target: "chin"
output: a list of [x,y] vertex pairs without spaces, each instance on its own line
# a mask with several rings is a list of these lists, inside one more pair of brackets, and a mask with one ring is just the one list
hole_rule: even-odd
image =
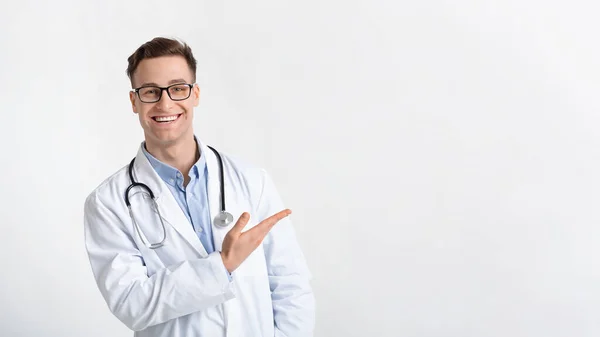
[[155,132],[157,131],[151,132],[151,133],[153,140],[160,144],[172,144],[177,142],[185,138],[186,132],[184,132],[177,130],[171,130],[173,131],[163,132]]

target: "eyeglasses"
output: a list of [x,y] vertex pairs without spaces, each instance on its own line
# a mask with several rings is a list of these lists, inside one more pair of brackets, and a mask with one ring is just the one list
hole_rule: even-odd
[[161,98],[163,90],[165,90],[171,100],[176,101],[180,101],[188,99],[190,97],[193,84],[175,84],[167,87],[147,86],[134,89],[138,96],[141,101],[145,103],[153,103],[158,102]]

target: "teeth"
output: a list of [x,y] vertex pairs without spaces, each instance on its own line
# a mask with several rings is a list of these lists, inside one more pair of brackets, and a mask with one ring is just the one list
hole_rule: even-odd
[[176,119],[177,119],[178,115],[174,115],[176,116],[159,116],[155,117],[155,120],[159,122],[163,122],[172,121]]

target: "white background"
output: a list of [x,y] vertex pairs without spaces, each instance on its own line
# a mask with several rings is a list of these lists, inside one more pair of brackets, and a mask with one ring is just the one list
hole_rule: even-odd
[[157,36],[179,37],[191,45],[199,63],[198,79],[203,95],[194,120],[197,136],[219,149],[245,158],[269,170],[293,214],[298,236],[313,274],[318,307],[316,336],[499,336],[600,336],[600,173],[599,94],[600,87],[599,6],[596,1],[466,0],[380,1],[94,1],[3,1],[0,13],[1,204],[0,209],[0,336],[132,336],[131,332],[110,314],[95,285],[83,245],[83,201],[90,191],[134,156],[144,134],[128,103],[127,57],[143,42]]

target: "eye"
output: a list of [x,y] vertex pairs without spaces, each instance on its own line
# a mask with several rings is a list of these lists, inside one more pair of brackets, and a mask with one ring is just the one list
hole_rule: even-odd
[[172,89],[174,92],[178,92],[187,91],[189,88],[187,86],[181,85],[177,85],[179,86],[172,87]]

